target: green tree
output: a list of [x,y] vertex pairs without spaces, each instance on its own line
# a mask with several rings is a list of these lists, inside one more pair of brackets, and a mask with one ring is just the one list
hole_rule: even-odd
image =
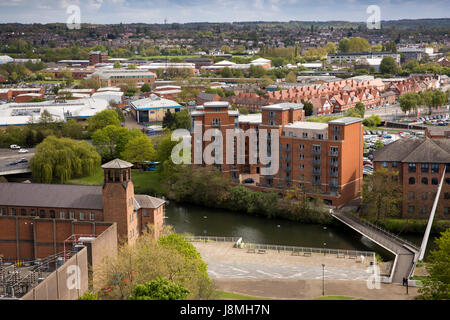
[[54,182],[63,183],[72,178],[92,175],[96,169],[100,166],[101,159],[99,155],[91,145],[85,141],[78,141],[67,138],[57,138],[53,136],[49,136],[41,143],[37,146],[35,154],[30,161],[30,165],[34,181],[41,183],[50,183]]
[[122,68],[122,66],[120,62],[119,61],[115,61],[114,64],[114,66],[112,66],[116,69],[118,69]]
[[125,149],[125,147],[130,139],[135,138],[133,137],[143,136],[143,134],[140,130],[136,129],[128,129],[123,127],[112,125],[110,125],[105,127],[94,132],[92,136],[92,142],[98,152],[101,156],[104,161],[112,160],[119,157]]
[[363,215],[367,217],[373,218],[377,221],[384,218],[397,215],[400,213],[399,209],[402,198],[402,193],[400,185],[398,181],[398,171],[390,172],[385,167],[377,170],[371,175],[364,177],[363,190]]
[[86,292],[83,296],[81,296],[76,300],[100,300],[97,293]]
[[157,277],[156,279],[148,282],[144,284],[138,284],[133,291],[131,296],[128,300],[185,300],[189,294],[189,291],[180,284],[160,277]]
[[192,125],[192,119],[188,110],[186,109],[179,110],[181,111],[175,113],[175,122],[174,129],[185,129],[190,130]]
[[365,110],[365,106],[362,102],[358,102],[355,106],[355,109],[359,114],[361,118],[364,118]]
[[151,88],[150,88],[149,84],[145,83],[140,89],[140,90],[142,93],[151,92]]
[[167,128],[171,129],[174,127],[175,123],[175,117],[168,108],[163,118],[162,124],[163,128]]
[[145,136],[137,136],[129,140],[125,146],[124,150],[121,155],[121,158],[126,161],[133,163],[140,163],[148,161],[152,161],[155,160],[156,152],[149,138]]
[[426,268],[429,274],[429,276],[422,280],[423,288],[418,289],[421,294],[423,299],[430,300],[450,300],[450,229],[448,229],[444,232],[442,232],[440,237],[436,241],[436,249],[431,251],[429,261]]
[[394,58],[387,56],[389,57],[384,57],[381,62],[380,67],[379,69],[381,73],[388,74],[397,74],[398,70],[398,67],[396,62]]
[[400,107],[402,111],[406,113],[408,111],[416,111],[418,107],[421,103],[421,98],[418,93],[411,92],[401,95],[399,98]]
[[290,71],[288,75],[287,73],[286,79],[285,77],[286,82],[291,83],[295,83],[297,82],[297,78],[296,74],[292,71],[291,72]]
[[304,104],[305,116],[309,116],[313,114],[314,107],[312,103],[309,101],[307,101],[302,104]]
[[81,139],[83,135],[83,126],[78,122],[70,118],[67,122],[63,123],[62,128],[62,133],[64,137],[66,137],[74,139]]
[[95,132],[96,130],[105,128],[107,126],[112,125],[116,126],[120,126],[120,121],[116,111],[109,109],[100,112],[96,114],[88,120],[88,132],[91,134]]

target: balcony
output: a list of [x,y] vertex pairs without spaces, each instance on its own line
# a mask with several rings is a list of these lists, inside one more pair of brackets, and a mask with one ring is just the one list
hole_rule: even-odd
[[314,165],[319,165],[320,167],[321,163],[321,160],[313,160],[315,159],[311,160],[311,164]]
[[312,183],[312,185],[321,185],[321,180],[313,180]]
[[329,184],[330,187],[338,187],[339,186],[338,181],[335,181],[331,180]]
[[338,151],[329,151],[328,155],[334,157],[338,157],[339,153]]
[[336,161],[330,161],[329,164],[331,167],[338,167],[339,165],[340,164]]
[[321,169],[319,168],[315,168],[311,170],[311,173],[314,175],[320,175],[321,173]]
[[312,154],[316,154],[320,155],[321,154],[321,150],[319,149],[312,149],[311,152]]
[[330,171],[329,174],[330,177],[338,177],[338,171]]

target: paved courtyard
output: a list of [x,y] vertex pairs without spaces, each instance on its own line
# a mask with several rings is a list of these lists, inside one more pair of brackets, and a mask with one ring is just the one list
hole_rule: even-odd
[[233,243],[226,243],[210,242],[206,243],[198,242],[193,242],[195,246],[208,266],[208,272],[211,278],[218,279],[230,278],[265,279],[269,278],[280,279],[322,279],[322,264],[325,264],[324,273],[325,279],[341,280],[365,280],[371,275],[367,270],[374,257],[366,257],[362,259],[337,258],[335,254],[313,254],[310,256],[294,256],[287,252],[279,252],[271,250],[266,250],[266,253],[249,253],[247,249],[243,249],[233,248]]

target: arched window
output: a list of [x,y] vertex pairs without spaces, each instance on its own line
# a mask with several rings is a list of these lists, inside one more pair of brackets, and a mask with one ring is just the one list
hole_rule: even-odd
[[423,184],[427,185],[428,183],[428,178],[424,177],[421,179],[422,184]]
[[410,177],[409,180],[409,184],[411,185],[415,184],[415,178],[414,177]]
[[431,183],[434,185],[438,185],[438,179],[436,178],[432,178]]

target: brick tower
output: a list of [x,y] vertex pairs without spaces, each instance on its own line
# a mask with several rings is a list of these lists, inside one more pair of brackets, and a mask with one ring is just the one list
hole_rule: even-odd
[[104,173],[104,182],[102,195],[103,201],[103,209],[104,221],[117,222],[117,229],[119,240],[124,241],[128,241],[128,243],[133,243],[139,234],[137,213],[135,211],[134,185],[131,179],[131,170],[132,164],[119,159],[115,159],[103,165]]

